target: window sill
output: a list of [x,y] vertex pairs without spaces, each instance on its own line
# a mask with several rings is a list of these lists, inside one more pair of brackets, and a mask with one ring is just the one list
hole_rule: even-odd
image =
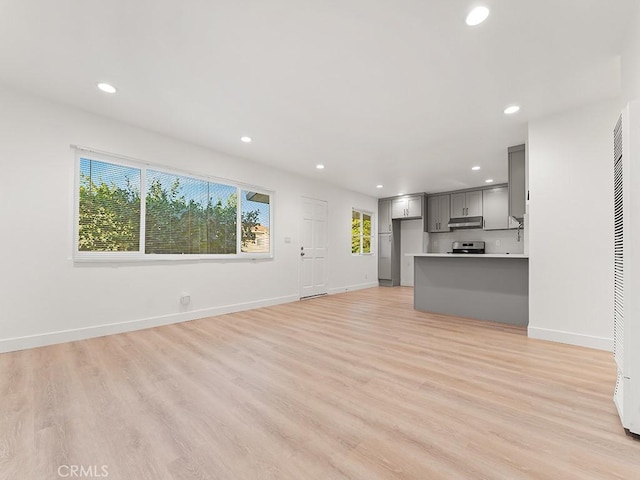
[[261,260],[270,260],[274,259],[274,255],[269,253],[261,254],[233,254],[223,255],[179,254],[150,254],[128,253],[130,254],[124,253],[113,253],[101,254],[97,253],[83,254],[82,253],[74,255],[72,259],[74,263],[84,264],[162,264],[179,262],[184,263],[219,262],[219,263],[232,262],[241,262]]

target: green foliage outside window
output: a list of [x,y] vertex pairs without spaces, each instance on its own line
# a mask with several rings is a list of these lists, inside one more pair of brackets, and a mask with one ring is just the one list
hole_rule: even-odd
[[352,254],[367,254],[371,253],[371,227],[372,219],[371,215],[355,210],[353,210],[352,215]]
[[138,251],[140,246],[140,191],[127,180],[125,187],[119,187],[114,184],[110,185],[104,182],[97,184],[93,182],[88,175],[82,174],[80,186],[79,223],[79,251]]
[[[148,183],[145,201],[146,211],[144,229],[146,254],[237,254],[237,222],[238,200],[235,187],[220,185],[186,177],[164,175],[156,177]],[[81,159],[79,202],[78,251],[95,252],[135,252],[140,250],[141,214],[140,181],[140,170],[91,160]],[[259,217],[259,211],[245,209],[241,214],[241,237],[243,246],[255,240]],[[210,185],[223,192],[220,199],[207,194]],[[171,184],[167,185],[159,178],[171,178]],[[186,191],[180,181],[189,184]],[[93,165],[94,173],[90,173]]]
[[153,180],[146,197],[145,254],[236,254],[236,230],[237,194],[229,195],[224,204],[218,199],[214,204],[210,197],[204,205],[193,199],[187,200],[185,196],[180,194],[180,181],[177,177],[169,188],[163,186],[159,180]]

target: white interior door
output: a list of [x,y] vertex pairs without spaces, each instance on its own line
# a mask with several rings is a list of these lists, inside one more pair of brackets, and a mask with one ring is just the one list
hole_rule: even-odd
[[301,263],[300,292],[301,298],[325,294],[327,293],[327,245],[328,239],[327,202],[320,200],[302,197],[303,208],[302,229],[302,240],[300,253]]

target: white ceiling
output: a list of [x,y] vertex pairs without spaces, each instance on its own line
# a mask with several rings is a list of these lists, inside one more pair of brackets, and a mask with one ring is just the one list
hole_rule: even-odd
[[[526,141],[527,121],[596,100],[618,97],[620,90],[619,56],[625,35],[625,21],[637,6],[638,0],[488,0],[481,2],[492,10],[489,19],[478,27],[466,27],[464,20],[475,0],[87,0],[0,0],[0,83],[218,150],[290,171],[321,178],[356,191],[379,197],[419,191],[433,192],[483,185],[485,177],[506,182],[506,148]],[[96,82],[109,82],[119,89],[111,97],[96,90]],[[514,102],[523,107],[515,116],[504,116],[503,109]],[[252,136],[253,144],[240,143],[241,135]],[[324,171],[315,170],[316,162],[327,165]],[[469,170],[475,164],[483,166],[479,173]]]

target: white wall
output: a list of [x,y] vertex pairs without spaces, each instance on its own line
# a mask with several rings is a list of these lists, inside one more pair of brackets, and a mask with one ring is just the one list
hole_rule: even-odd
[[612,349],[613,273],[613,239],[612,132],[621,108],[620,102],[603,102],[531,122],[529,126],[529,229],[530,307],[529,336],[603,349]]
[[[356,257],[351,254],[351,207],[377,212],[376,199],[340,189],[321,182],[275,170],[80,111],[0,88],[0,162],[3,182],[0,191],[0,212],[2,264],[0,291],[0,351],[5,351],[175,322],[258,306],[296,300],[299,295],[299,251],[301,195],[329,201],[329,293],[377,285],[377,257],[371,256]],[[69,144],[77,144],[195,172],[262,186],[275,191],[274,213],[275,259],[266,261],[214,261],[116,265],[74,264],[72,258],[74,156]],[[192,302],[187,309],[178,305],[181,292],[189,292]],[[292,237],[292,243],[284,244],[284,237]]]
[[[623,105],[634,99],[640,99],[640,4],[629,21],[628,32],[621,58],[621,100],[590,105],[555,116],[530,122],[528,134],[528,169],[531,198],[528,206],[530,270],[530,313],[529,336],[611,350],[613,330],[613,241],[612,130]],[[576,211],[585,214],[574,215]]]
[[621,74],[622,96],[626,103],[634,99],[640,99],[640,3],[636,8],[635,14],[628,20],[630,23],[628,30],[628,34],[623,52],[621,58]]

